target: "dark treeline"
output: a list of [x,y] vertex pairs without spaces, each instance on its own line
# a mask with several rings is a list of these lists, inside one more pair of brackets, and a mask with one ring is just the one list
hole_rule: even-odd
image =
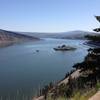
[[87,35],[84,37],[92,41],[96,42],[100,42],[100,35]]

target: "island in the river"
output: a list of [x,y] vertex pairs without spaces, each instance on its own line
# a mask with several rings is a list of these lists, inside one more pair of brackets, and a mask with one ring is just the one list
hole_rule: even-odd
[[75,50],[77,48],[73,47],[64,45],[63,45],[53,48],[55,51],[64,51]]

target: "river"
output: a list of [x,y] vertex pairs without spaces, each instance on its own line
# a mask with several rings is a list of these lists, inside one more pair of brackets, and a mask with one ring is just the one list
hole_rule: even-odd
[[[0,48],[0,96],[12,96],[17,95],[22,93],[24,95],[35,95],[37,92],[38,88],[39,88],[47,84],[52,81],[55,82],[63,78],[67,72],[71,70],[73,65],[78,62],[82,62],[87,54],[87,50],[89,47],[83,44],[86,41],[82,40],[77,40],[51,39],[46,39],[42,40],[39,41],[23,43],[5,47]],[[64,51],[66,52],[58,51],[54,51],[53,48],[63,44],[78,48],[74,51]],[[36,50],[39,50],[39,52],[36,52]]]

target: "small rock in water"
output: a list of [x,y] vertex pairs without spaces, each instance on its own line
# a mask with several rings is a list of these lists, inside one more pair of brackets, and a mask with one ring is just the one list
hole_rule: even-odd
[[36,52],[39,52],[39,50],[36,50]]

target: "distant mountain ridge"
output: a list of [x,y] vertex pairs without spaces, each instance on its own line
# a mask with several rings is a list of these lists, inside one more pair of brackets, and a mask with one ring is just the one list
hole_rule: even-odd
[[25,34],[21,34],[16,32],[8,31],[0,29],[0,42],[10,42],[8,41],[12,42],[23,41],[33,40],[37,40],[40,39],[33,36],[29,36]]
[[10,42],[24,41],[35,40],[39,40],[41,38],[49,38],[64,39],[85,39],[85,36],[88,35],[93,35],[97,34],[97,33],[85,31],[78,31],[80,30],[76,31],[65,32],[57,33],[45,33],[31,32],[18,32],[8,31],[0,29],[0,43],[3,42],[7,42],[12,41]]
[[22,32],[22,34],[26,34],[32,36],[34,36],[40,38],[52,38],[65,39],[85,39],[85,35],[91,35],[89,34],[94,35],[98,33],[93,32],[83,31],[77,30],[79,31],[71,31],[67,32],[55,33],[45,33],[31,32]]

